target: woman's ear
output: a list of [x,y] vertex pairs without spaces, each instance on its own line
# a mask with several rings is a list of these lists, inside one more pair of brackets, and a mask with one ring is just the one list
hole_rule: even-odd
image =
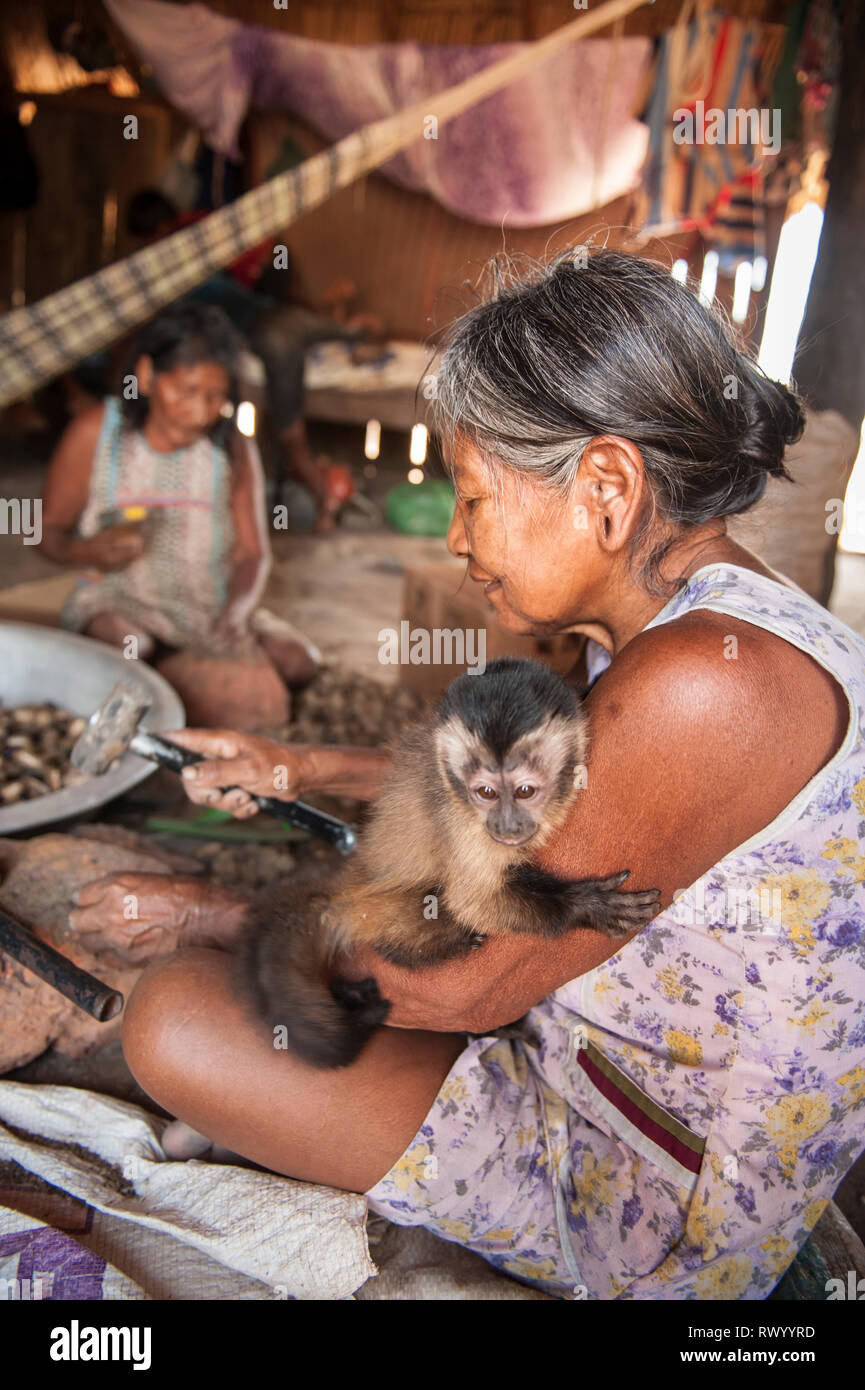
[[618,550],[627,543],[639,512],[644,486],[644,467],[641,452],[631,441],[615,436],[597,436],[587,446],[581,459],[579,471],[588,490],[591,514],[599,545],[606,550]]
[[147,396],[151,395],[154,375],[153,362],[151,357],[143,354],[135,363],[134,371],[139,396]]

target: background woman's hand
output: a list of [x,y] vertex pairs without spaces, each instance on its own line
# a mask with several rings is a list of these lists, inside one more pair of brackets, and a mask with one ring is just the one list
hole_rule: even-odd
[[201,753],[207,761],[183,770],[182,779],[187,794],[194,803],[228,811],[239,819],[255,815],[258,808],[250,793],[290,801],[298,799],[305,788],[306,745],[285,745],[264,737],[227,730],[183,729],[165,736],[188,750]]
[[112,526],[92,537],[74,542],[74,559],[78,563],[106,571],[112,571],[124,568],[143,554],[146,548],[146,542],[141,523],[131,522]]
[[208,645],[212,650],[225,653],[237,653],[252,646],[247,620],[238,610],[236,606],[232,605],[225,608],[209,631]]

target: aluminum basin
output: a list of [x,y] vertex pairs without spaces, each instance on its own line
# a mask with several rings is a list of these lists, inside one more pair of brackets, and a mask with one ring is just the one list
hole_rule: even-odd
[[[119,651],[99,641],[53,628],[14,622],[0,622],[0,702],[5,707],[29,703],[53,703],[79,715],[90,717],[119,679],[132,679],[148,690],[154,701],[141,726],[157,732],[181,728],[185,723],[185,711],[178,695],[163,677],[143,662],[126,660]],[[53,823],[91,811],[127,791],[155,771],[156,765],[127,752],[110,772],[72,787],[0,808],[0,836]]]

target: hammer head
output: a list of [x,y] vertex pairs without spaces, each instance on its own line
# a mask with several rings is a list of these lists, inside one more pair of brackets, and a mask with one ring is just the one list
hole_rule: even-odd
[[141,688],[128,681],[119,681],[90,719],[86,728],[73,746],[70,756],[71,764],[80,771],[92,775],[99,775],[107,771],[110,765],[125,752],[138,729],[138,725],[152,703],[152,698]]

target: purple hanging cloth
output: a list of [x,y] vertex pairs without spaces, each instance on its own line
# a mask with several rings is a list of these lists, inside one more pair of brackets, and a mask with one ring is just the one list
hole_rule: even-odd
[[[428,122],[428,135],[382,166],[381,172],[403,187],[428,194],[457,215],[482,224],[531,227],[574,218],[635,189],[648,147],[648,127],[632,117],[651,57],[651,40],[642,36],[576,42],[437,130],[433,118]],[[238,132],[249,107],[290,111],[330,141],[428,97],[430,119],[436,116],[435,94],[527,45],[442,46],[405,43],[357,46],[318,42],[231,20],[200,4],[174,5],[158,0],[105,0],[106,6],[152,72],[168,99],[199,128],[216,151],[236,157]]]

